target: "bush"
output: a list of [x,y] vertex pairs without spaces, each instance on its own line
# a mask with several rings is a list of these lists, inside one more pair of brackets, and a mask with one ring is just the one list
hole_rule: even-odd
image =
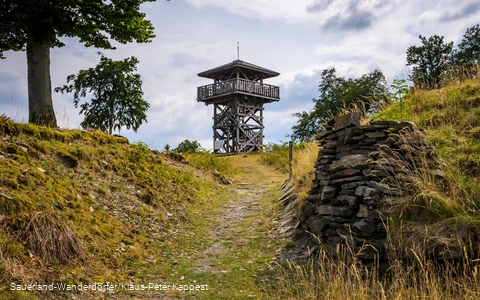
[[197,141],[190,141],[187,139],[183,141],[172,151],[180,153],[196,153],[200,152],[205,151],[201,146],[201,144]]

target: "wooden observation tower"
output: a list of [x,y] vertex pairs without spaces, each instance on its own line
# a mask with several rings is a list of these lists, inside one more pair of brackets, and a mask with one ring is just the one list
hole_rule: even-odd
[[279,101],[279,87],[263,83],[264,79],[281,75],[274,71],[238,59],[230,63],[199,73],[198,76],[213,79],[215,83],[199,87],[197,91],[197,101],[203,102],[207,105],[213,104],[214,110],[213,138],[215,152],[232,153],[240,153],[258,151],[263,145],[263,105],[270,102]]

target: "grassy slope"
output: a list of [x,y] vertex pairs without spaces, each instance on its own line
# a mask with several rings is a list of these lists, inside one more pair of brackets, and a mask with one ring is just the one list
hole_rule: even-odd
[[[210,155],[169,156],[150,150],[143,144],[129,144],[126,139],[97,132],[73,130],[57,130],[25,124],[16,124],[0,117],[0,299],[71,297],[70,293],[54,294],[9,291],[9,284],[64,282],[73,284],[84,283],[148,283],[209,284],[210,290],[191,294],[175,291],[166,292],[172,296],[181,298],[218,299],[243,299],[248,296],[260,296],[259,278],[271,262],[284,241],[276,236],[274,223],[280,207],[275,200],[281,192],[278,188],[285,178],[286,174],[261,164],[257,155],[216,158]],[[219,215],[225,206],[261,191],[260,198],[251,205],[252,211],[235,222],[219,236],[215,236],[216,228],[225,226]],[[143,293],[139,292],[126,292],[116,297],[156,297],[160,292]],[[197,272],[204,259],[208,259],[219,272]],[[205,250],[220,242],[222,250],[212,256]],[[47,251],[32,248],[28,243],[29,238],[37,245],[45,245]],[[62,241],[47,232],[63,232]],[[80,298],[98,298],[100,294],[82,294]],[[79,242],[81,248],[75,249],[73,242]],[[234,182],[230,185],[225,185],[226,178]],[[186,159],[190,164],[177,162]]]
[[[357,265],[331,259],[321,251],[318,260],[304,266],[293,264],[282,265],[277,268],[275,279],[269,281],[267,286],[271,292],[266,299],[451,299],[478,299],[480,295],[480,280],[478,274],[478,261],[473,256],[444,264],[442,273],[426,255],[434,245],[440,242],[459,246],[467,254],[472,247],[478,249],[478,239],[474,237],[470,240],[472,232],[480,232],[480,79],[451,85],[441,89],[430,91],[417,91],[402,103],[394,103],[382,111],[375,119],[382,120],[412,121],[419,127],[423,128],[430,143],[436,147],[443,166],[439,166],[446,174],[445,180],[439,180],[417,171],[409,175],[415,177],[417,192],[415,197],[397,212],[399,223],[389,222],[388,226],[392,239],[392,250],[413,255],[414,261],[408,265],[401,260],[392,259],[393,264],[386,278],[377,277],[376,272],[367,272]],[[395,226],[401,226],[409,232],[404,236],[396,234]]]
[[[105,134],[101,132],[84,132],[77,130],[56,130],[24,124],[16,124],[0,117],[0,275],[2,285],[12,282],[40,282],[60,281],[73,283],[82,282],[124,282],[141,278],[147,269],[167,267],[173,258],[159,259],[158,252],[170,242],[177,225],[188,222],[191,217],[188,209],[210,202],[217,203],[233,192],[216,182],[210,171],[205,171],[167,159],[164,155],[150,151],[144,144],[129,144],[126,139]],[[73,239],[81,244],[80,252],[71,251],[66,243],[44,240],[47,251],[34,251],[26,245],[26,239],[49,239],[38,229],[47,226],[58,228],[72,228]],[[55,244],[63,255],[50,255]],[[220,163],[221,172],[227,171],[228,164]],[[30,226],[30,232],[26,232],[29,224],[37,224],[38,228]],[[7,286],[2,286],[0,292],[7,293]],[[210,167],[207,162],[203,167]]]
[[395,103],[379,114],[378,119],[397,120],[405,120],[414,122],[417,126],[424,129],[428,140],[436,148],[444,166],[447,177],[443,186],[437,182],[428,182],[424,180],[419,187],[429,194],[422,205],[428,207],[428,198],[434,203],[442,203],[442,207],[437,207],[440,216],[450,218],[458,223],[463,223],[480,229],[480,215],[479,211],[480,205],[480,80],[476,79],[448,86],[444,88],[430,91],[417,91],[403,103]]

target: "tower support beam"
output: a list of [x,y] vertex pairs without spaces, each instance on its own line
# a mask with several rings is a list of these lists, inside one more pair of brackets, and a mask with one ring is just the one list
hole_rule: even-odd
[[250,152],[260,150],[263,146],[263,102],[259,99],[251,98],[243,96],[238,96],[231,99],[226,103],[214,103],[213,129],[214,135],[214,145],[218,146],[215,150],[227,153],[233,153]]

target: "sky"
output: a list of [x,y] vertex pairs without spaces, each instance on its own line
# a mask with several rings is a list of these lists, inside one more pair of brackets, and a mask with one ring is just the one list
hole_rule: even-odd
[[[437,34],[445,37],[445,41],[458,43],[467,29],[480,21],[480,0],[285,0],[157,0],[157,2],[143,4],[141,8],[154,25],[156,37],[148,44],[116,44],[117,49],[113,51],[85,47],[75,38],[61,38],[67,46],[51,50],[51,75],[52,89],[66,84],[66,76],[94,66],[101,60],[98,51],[102,51],[107,57],[118,60],[133,56],[139,59],[138,71],[143,81],[144,99],[150,103],[147,120],[136,133],[123,129],[120,133],[133,142],[145,142],[152,149],[162,150],[167,144],[175,148],[184,139],[197,140],[206,149],[213,148],[213,107],[196,101],[197,87],[211,83],[210,79],[200,78],[195,74],[237,60],[237,42],[240,42],[240,59],[278,72],[280,76],[264,81],[280,87],[280,101],[264,105],[265,142],[288,141],[292,126],[296,123],[295,112],[307,111],[313,108],[312,98],[318,98],[318,87],[322,70],[334,67],[340,77],[355,78],[379,68],[390,83],[395,78],[408,78],[409,69],[406,65],[406,51],[409,46],[420,45],[419,35],[428,37]],[[4,113],[14,121],[28,122],[27,66],[25,53],[8,51],[0,62],[0,115]],[[53,103],[59,126],[63,128],[78,128],[84,117],[73,107],[73,94],[53,93]]]

